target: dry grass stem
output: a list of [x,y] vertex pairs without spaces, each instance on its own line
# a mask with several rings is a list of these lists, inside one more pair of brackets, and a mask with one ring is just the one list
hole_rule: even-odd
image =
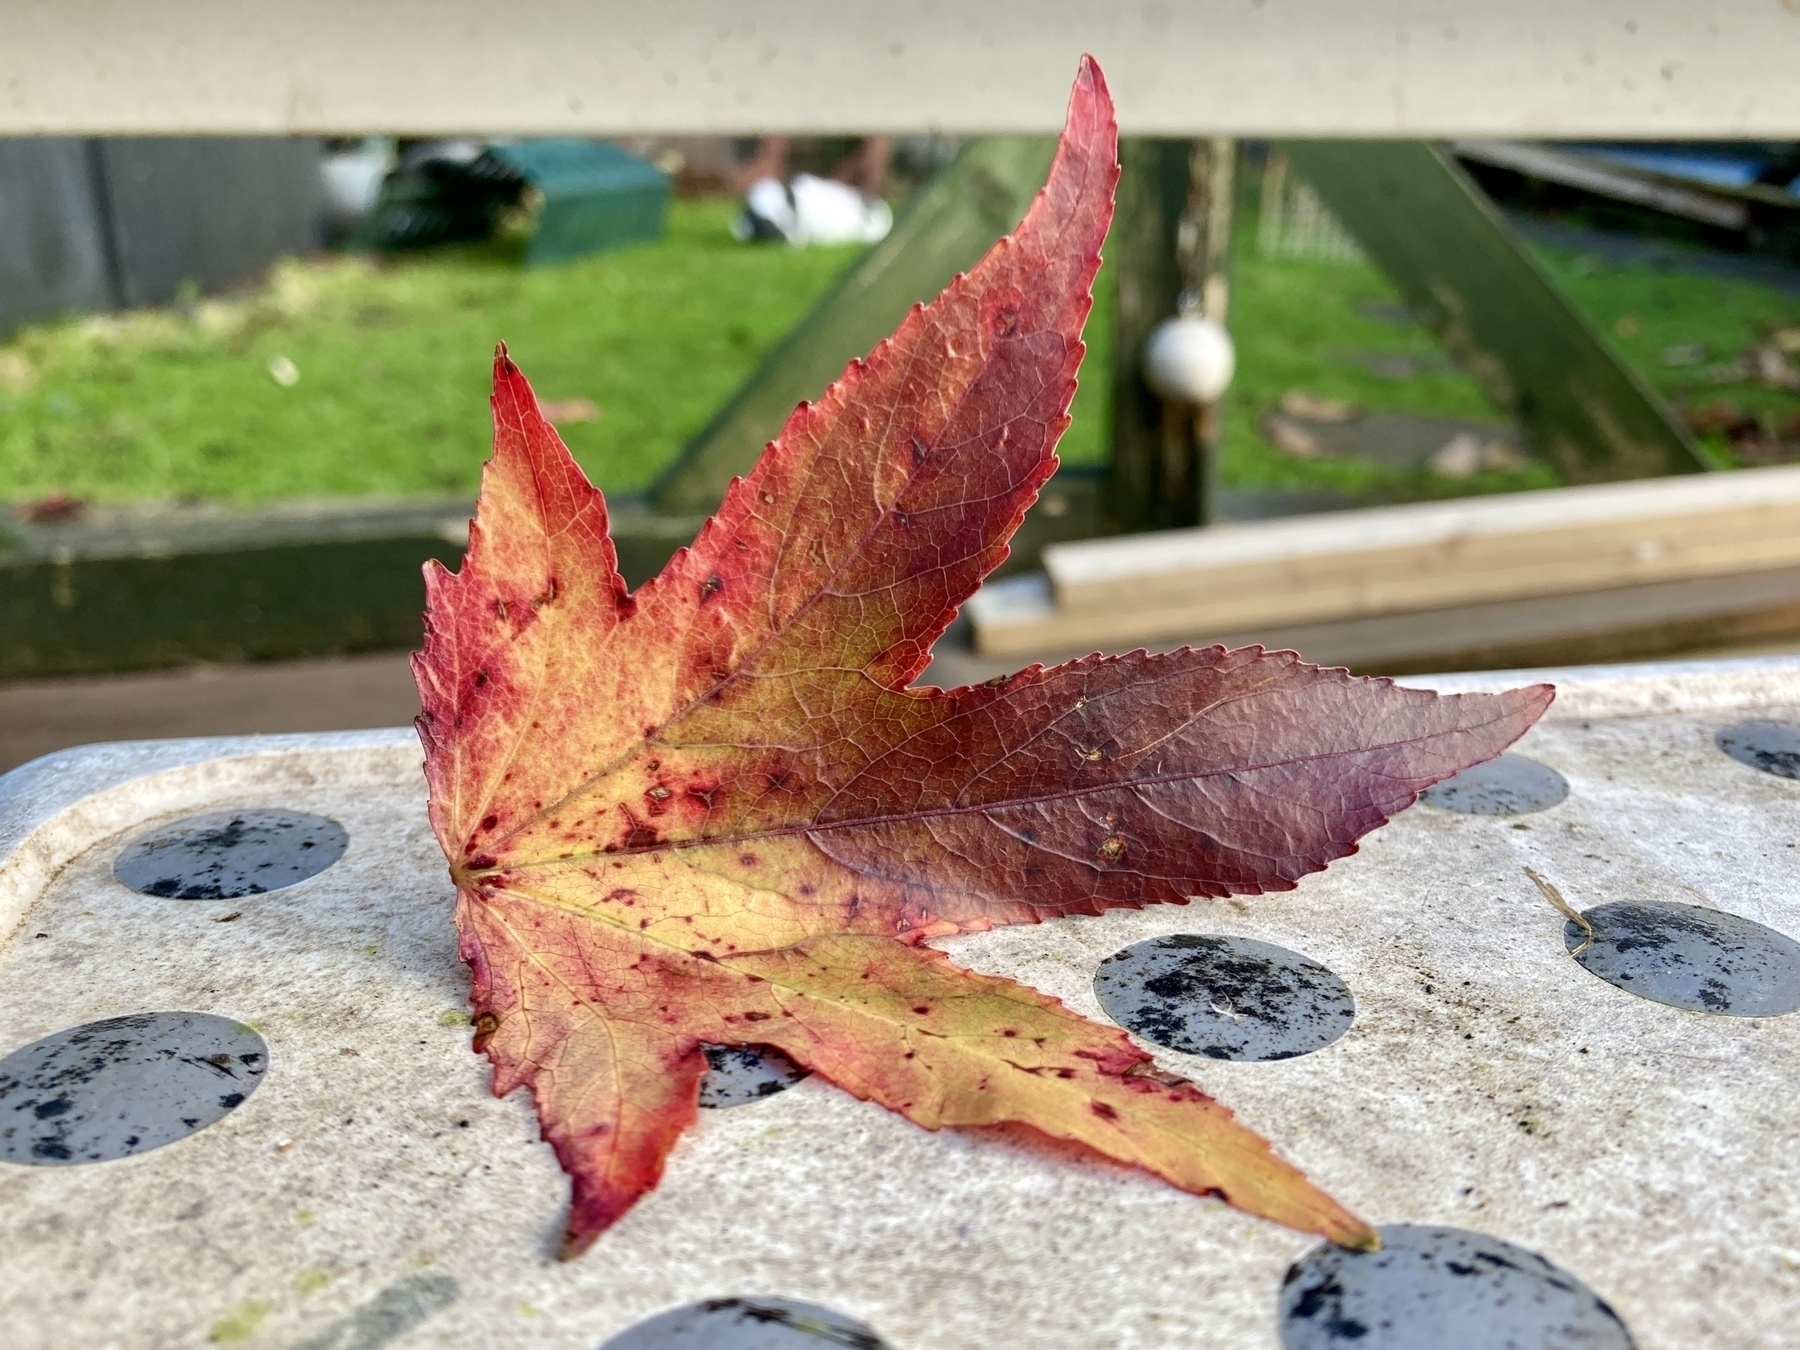
[[1581,944],[1572,951],[1571,955],[1578,958],[1594,941],[1594,929],[1582,913],[1569,904],[1555,885],[1544,878],[1531,868],[1527,867],[1523,870],[1550,903],[1568,919],[1578,925],[1585,935]]

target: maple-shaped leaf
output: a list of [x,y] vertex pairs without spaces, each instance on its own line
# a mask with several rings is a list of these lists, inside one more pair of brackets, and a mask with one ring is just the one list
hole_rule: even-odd
[[605,509],[501,349],[494,374],[495,441],[461,573],[428,570],[428,638],[415,660],[432,821],[457,887],[461,951],[473,970],[478,1048],[493,1061],[497,1094],[526,1085],[574,1191],[563,1250],[577,1252],[654,1186],[679,1135],[694,1119],[706,1044],[773,1045],[829,1081],[930,1128],[1018,1123],[1297,1228],[1362,1245],[1374,1234],[1194,1086],[1161,1071],[1119,1029],[1093,1024],[1031,988],[957,968],[923,939],[1126,906],[1291,888],[1444,777],[1501,752],[1550,702],[1548,687],[1445,698],[1250,647],[1087,658],[964,689],[908,689],[959,606],[1006,556],[1006,542],[1057,463],[1117,176],[1113,110],[1098,68],[1083,62],[1050,178],[1019,227],[811,405],[803,405],[694,541],[634,595],[617,574]]

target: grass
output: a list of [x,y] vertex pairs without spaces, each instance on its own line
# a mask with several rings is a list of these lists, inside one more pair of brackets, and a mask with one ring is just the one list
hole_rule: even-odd
[[[1365,262],[1272,260],[1256,257],[1253,231],[1240,234],[1234,262],[1232,326],[1240,361],[1227,415],[1223,478],[1236,487],[1324,487],[1430,496],[1554,485],[1558,479],[1545,464],[1457,481],[1350,460],[1296,460],[1263,438],[1257,424],[1291,388],[1367,408],[1499,423],[1501,416],[1472,379],[1455,370],[1430,371],[1399,380],[1384,379],[1367,369],[1372,356],[1440,357],[1436,341],[1416,325],[1396,321],[1399,297],[1379,271]],[[1748,348],[1800,323],[1800,299],[1771,286],[1611,260],[1594,253],[1531,246],[1540,264],[1652,387],[1679,410],[1726,401],[1774,426],[1800,414],[1800,396],[1748,377],[1736,360]],[[1701,438],[1725,463],[1735,462],[1729,444],[1717,435]]]
[[[1614,263],[1595,253],[1542,249],[1537,254],[1552,276],[1659,394],[1678,408],[1699,408],[1726,401],[1774,426],[1800,415],[1800,394],[1751,377],[1736,362],[1747,349],[1775,337],[1800,338],[1800,297],[1750,282],[1704,277],[1667,269]],[[1722,437],[1701,437],[1729,464],[1732,450]]]
[[[350,258],[280,263],[264,285],[245,295],[169,309],[37,325],[0,347],[0,497],[29,498],[59,491],[99,500],[196,497],[249,502],[274,498],[473,491],[488,448],[487,369],[495,341],[505,340],[544,398],[587,398],[600,410],[596,421],[564,425],[565,438],[584,467],[607,488],[640,488],[714,411],[854,257],[856,249],[746,248],[728,235],[731,202],[676,201],[665,240],[552,268],[525,270],[497,251],[449,251],[385,264]],[[287,388],[271,374],[286,360],[300,377]]]
[[[1253,225],[1239,231],[1234,252],[1231,323],[1239,365],[1226,409],[1221,477],[1226,486],[1241,488],[1329,488],[1354,494],[1430,496],[1551,486],[1558,481],[1547,467],[1535,464],[1517,472],[1487,472],[1470,479],[1455,480],[1351,458],[1299,459],[1283,452],[1262,435],[1259,424],[1289,390],[1347,402],[1367,411],[1406,413],[1502,424],[1504,420],[1472,379],[1448,365],[1437,342],[1422,328],[1406,319],[1398,294],[1378,270],[1365,262],[1271,259],[1258,256]],[[1372,373],[1368,363],[1377,358],[1410,358],[1418,373],[1397,380]]]
[[[611,490],[642,488],[855,258],[856,249],[747,248],[728,237],[731,201],[677,200],[664,241],[555,267],[527,271],[496,250],[449,251],[381,263],[345,257],[282,263],[253,291],[166,309],[37,325],[0,344],[0,498],[29,499],[60,491],[95,500],[201,498],[248,502],[277,498],[472,492],[487,449],[486,370],[494,341],[505,339],[544,398],[591,400],[598,418],[562,425],[572,449],[593,478]],[[1233,273],[1232,327],[1240,360],[1227,411],[1223,481],[1236,488],[1332,488],[1361,495],[1434,496],[1552,485],[1546,466],[1458,481],[1351,459],[1293,459],[1265,440],[1257,424],[1292,389],[1370,409],[1500,422],[1477,385],[1457,370],[1429,368],[1441,354],[1429,334],[1398,316],[1398,298],[1380,273],[1364,263],[1260,259],[1249,222],[1240,238]],[[1800,397],[1753,382],[1730,362],[1753,342],[1800,320],[1800,301],[1766,286],[1609,262],[1595,255],[1538,249],[1543,264],[1656,389],[1680,405],[1727,399],[1773,423],[1800,412]],[[1071,464],[1105,463],[1113,289],[1103,269],[1073,424],[1060,449]],[[1374,356],[1413,358],[1427,368],[1404,379],[1384,379],[1367,367]],[[1706,353],[1698,365],[1667,365],[1670,349]]]

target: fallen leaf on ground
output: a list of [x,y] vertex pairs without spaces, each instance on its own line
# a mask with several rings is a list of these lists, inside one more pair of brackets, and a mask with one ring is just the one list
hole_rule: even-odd
[[1738,463],[1745,466],[1763,466],[1787,463],[1800,459],[1800,414],[1793,415],[1779,423],[1766,414],[1761,416],[1747,411],[1731,400],[1719,400],[1681,410],[1681,415],[1688,428],[1697,435],[1722,437]]
[[37,372],[30,360],[23,353],[14,351],[0,351],[0,388],[12,393],[24,393],[35,387]]
[[432,822],[455,879],[461,952],[472,968],[475,1044],[494,1064],[494,1091],[532,1090],[544,1134],[574,1182],[563,1252],[579,1252],[654,1186],[678,1137],[694,1120],[707,1045],[774,1045],[805,1069],[927,1127],[1018,1124],[1342,1244],[1373,1245],[1375,1234],[1194,1086],[1160,1068],[1118,1028],[1091,1023],[1030,987],[961,969],[923,943],[942,935],[1130,906],[1292,888],[1439,780],[1500,752],[1549,704],[1549,687],[1443,698],[1252,648],[1086,658],[961,689],[910,689],[959,606],[1006,556],[1006,543],[1057,464],[1117,173],[1113,109],[1097,67],[1084,61],[1051,177],[1018,230],[789,422],[692,543],[633,595],[618,574],[603,498],[584,478],[503,350],[495,362],[495,444],[460,573],[429,567],[427,643],[415,660]]
[[1456,433],[1426,460],[1426,467],[1434,473],[1451,478],[1469,478],[1486,471],[1515,471],[1526,467],[1526,457],[1512,444],[1502,439],[1481,437],[1470,431]]
[[1285,392],[1280,400],[1279,409],[1288,416],[1314,422],[1333,423],[1349,422],[1362,416],[1362,410],[1348,401],[1325,398],[1313,395],[1304,390],[1294,389]]
[[1697,435],[1720,435],[1732,441],[1753,437],[1761,432],[1761,423],[1755,415],[1747,412],[1732,400],[1717,400],[1693,407],[1684,408],[1681,414],[1688,428]]
[[1259,429],[1267,440],[1281,452],[1297,458],[1319,458],[1327,453],[1323,442],[1315,432],[1293,418],[1276,412],[1265,416],[1259,424]]
[[24,522],[39,524],[55,524],[75,522],[87,514],[91,504],[88,500],[62,490],[58,490],[40,498],[19,504],[16,509],[17,516]]
[[1782,351],[1772,346],[1753,346],[1747,350],[1744,358],[1757,379],[1771,387],[1790,390],[1800,388],[1800,374],[1791,367]]
[[591,423],[599,420],[602,411],[592,400],[584,397],[540,400],[539,410],[543,418],[553,425]]

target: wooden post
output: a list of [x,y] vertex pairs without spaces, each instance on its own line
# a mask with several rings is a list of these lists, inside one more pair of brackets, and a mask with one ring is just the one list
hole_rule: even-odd
[[1117,526],[1126,530],[1174,528],[1208,522],[1215,512],[1219,406],[1196,408],[1164,403],[1145,385],[1142,369],[1145,342],[1160,323],[1181,314],[1225,322],[1235,143],[1226,137],[1206,140],[1127,140],[1121,144],[1121,177],[1108,265],[1115,269],[1118,295],[1112,426],[1112,470],[1109,507]]
[[[1184,284],[1178,307],[1183,316],[1202,317],[1225,328],[1229,304],[1229,266],[1232,225],[1236,144],[1231,138],[1217,137],[1195,142],[1190,168],[1190,195],[1181,235]],[[1223,397],[1197,409],[1177,409],[1192,426],[1185,433],[1194,465],[1195,523],[1209,524],[1217,517],[1219,458],[1222,435]]]
[[1157,324],[1176,315],[1183,281],[1178,254],[1180,227],[1189,200],[1191,141],[1133,138],[1121,141],[1117,205],[1108,249],[1108,265],[1116,277],[1117,305],[1111,431],[1110,513],[1121,530],[1146,530],[1195,524],[1196,487],[1186,475],[1188,461],[1180,428],[1166,425],[1161,400],[1146,386],[1143,375],[1144,345]]

